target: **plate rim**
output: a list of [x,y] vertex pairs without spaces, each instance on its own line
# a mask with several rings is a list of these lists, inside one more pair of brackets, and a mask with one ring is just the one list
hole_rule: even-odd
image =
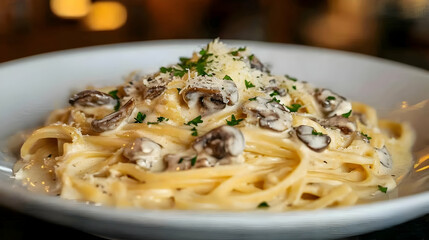
[[[24,189],[11,187],[7,182],[0,179],[0,197],[9,194],[6,198],[0,198],[0,203],[18,211],[26,213],[17,203],[34,204],[45,209],[53,208],[57,211],[66,210],[69,215],[76,214],[94,219],[106,217],[116,221],[132,220],[136,224],[150,225],[149,220],[162,221],[169,226],[189,228],[190,223],[199,225],[212,224],[216,227],[228,228],[245,227],[245,229],[256,228],[272,229],[282,225],[296,228],[304,223],[315,221],[319,222],[322,220],[328,223],[343,221],[356,221],[356,216],[363,218],[369,217],[368,212],[372,213],[371,217],[378,216],[377,212],[386,205],[390,209],[396,209],[392,216],[408,209],[421,209],[420,216],[429,213],[429,191],[398,198],[333,209],[309,210],[301,210],[289,212],[250,211],[246,212],[184,210],[159,210],[141,209],[137,211],[106,206],[94,206],[83,203],[32,193]],[[0,72],[6,68],[43,59],[61,56],[66,57],[72,54],[78,54],[83,51],[90,54],[99,51],[137,47],[182,45],[196,45],[195,49],[202,44],[211,41],[210,39],[170,39],[107,44],[49,52],[21,58],[0,63]],[[251,45],[255,48],[260,46],[287,47],[305,51],[321,51],[360,59],[364,61],[374,61],[400,68],[420,74],[428,75],[429,71],[421,68],[390,60],[358,53],[292,44],[276,43],[231,39],[223,39],[222,41],[228,44],[241,45]],[[18,197],[19,201],[13,203],[5,201],[12,197]],[[261,216],[268,220],[270,224],[261,224],[260,220]],[[316,210],[319,217],[313,218]],[[176,221],[179,216],[183,221]],[[219,219],[227,220],[220,223]],[[405,204],[410,202],[419,204]]]

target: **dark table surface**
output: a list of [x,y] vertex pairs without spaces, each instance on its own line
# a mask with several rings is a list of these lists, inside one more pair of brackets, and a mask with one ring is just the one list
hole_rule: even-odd
[[[79,230],[38,219],[0,206],[0,240],[43,239],[62,239],[65,235],[67,239],[84,239],[97,240],[102,238],[83,232]],[[424,216],[396,226],[382,230],[369,233],[362,235],[349,237],[341,240],[348,240],[391,239],[424,240],[429,238],[429,214]],[[150,239],[149,235],[146,239]]]

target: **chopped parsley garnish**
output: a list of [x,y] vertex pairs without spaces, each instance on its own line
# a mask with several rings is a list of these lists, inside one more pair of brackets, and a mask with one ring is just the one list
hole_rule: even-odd
[[322,136],[324,134],[322,132],[318,132],[313,129],[312,131],[312,135]]
[[207,49],[202,48],[199,53],[202,57],[203,56],[207,54]]
[[160,70],[161,73],[166,73],[171,71],[171,68],[161,67]]
[[292,77],[286,74],[285,77],[290,80],[296,82],[297,80],[297,78]]
[[195,69],[199,75],[204,76],[209,74],[206,71],[206,66],[208,62],[207,61],[208,57],[212,56],[213,54],[208,53],[207,49],[201,49],[199,53],[200,53],[201,57],[195,62],[191,61],[191,59],[190,58],[182,57],[179,58],[180,62],[177,67],[161,67],[160,70],[161,73],[165,73],[169,72],[173,73],[174,76],[178,76],[182,77],[187,73],[188,69],[196,68]]
[[349,112],[342,114],[343,117],[348,118],[349,118],[350,114],[351,116],[352,110],[349,111]]
[[139,111],[135,119],[135,123],[143,123],[144,119],[145,121],[146,115],[147,114],[143,114],[140,112]]
[[388,188],[386,187],[384,187],[380,185],[378,185],[378,190],[384,193],[387,193]]
[[275,97],[274,97],[267,103],[274,102],[280,103],[280,100]]
[[250,54],[252,55],[248,56],[248,58],[251,62],[253,60],[254,56],[254,54]]
[[191,125],[198,126],[199,123],[203,123],[203,120],[201,120],[201,115],[198,116],[192,120],[187,123],[184,124],[189,126]]
[[195,164],[197,159],[197,155],[191,159],[191,166],[194,166]]
[[181,88],[176,88],[179,93],[181,90]]
[[169,121],[169,119],[161,116],[162,117],[158,117],[157,120],[158,122]]
[[280,94],[279,93],[279,92],[275,90],[269,95],[272,97]]
[[267,202],[263,201],[265,202],[261,202],[258,206],[258,208],[265,208],[270,207]]
[[232,78],[228,75],[225,75],[223,79],[224,80],[231,80],[232,82]]
[[190,130],[192,131],[191,135],[194,136],[198,136],[198,133],[196,127],[194,127]]
[[366,140],[370,140],[373,138],[371,137],[366,134],[362,132],[360,132],[362,136],[366,137],[368,139]]
[[180,160],[178,162],[179,164],[183,162],[184,158],[180,158]]
[[230,121],[226,120],[226,121],[229,126],[233,126],[237,125],[242,121],[245,119],[236,119],[235,115],[233,114],[231,115],[231,119]]
[[294,85],[291,87],[295,90],[296,90],[296,86]]
[[147,125],[156,124],[158,124],[164,121],[169,121],[169,119],[161,116],[162,117],[158,117],[157,120],[157,122],[147,122]]
[[333,96],[329,96],[324,100],[327,101],[335,100],[337,99]]
[[293,104],[289,107],[290,106],[285,106],[292,112],[296,112],[300,109],[299,108],[303,107],[299,104]]
[[195,64],[195,68],[199,75],[203,76],[208,75],[208,74],[205,69],[208,62],[207,61],[208,57],[212,56],[214,54],[207,53],[208,50],[206,49],[201,49],[201,51],[199,52],[201,56]]
[[255,101],[257,97],[254,97],[252,98],[247,99],[250,101]]
[[187,72],[187,68],[186,68],[180,64],[179,65],[182,69],[177,68],[175,67],[171,67],[167,68],[163,67],[160,68],[160,72],[164,73],[171,72],[172,72],[174,76],[178,76],[183,77]]
[[239,52],[247,50],[246,49],[246,47],[241,47],[237,49],[238,50],[232,51],[229,53],[234,56],[238,56]]
[[52,154],[50,154],[46,157],[49,158],[53,157],[52,156]]
[[118,95],[117,97],[118,90],[113,90],[108,93],[108,94],[113,97],[117,101],[115,107],[114,105],[114,110],[117,111],[119,110],[120,106],[120,101]]
[[255,86],[252,82],[245,80],[245,84],[246,88],[247,89],[255,87]]

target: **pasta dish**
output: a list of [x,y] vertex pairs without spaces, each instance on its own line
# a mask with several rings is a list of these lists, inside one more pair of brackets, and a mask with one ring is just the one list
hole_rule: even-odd
[[99,88],[90,87],[67,97],[69,106],[52,112],[47,118],[44,126],[32,132],[21,147],[21,160],[15,163],[14,175],[32,190],[83,202],[121,207],[134,207],[148,209],[193,209],[237,211],[263,209],[270,211],[285,211],[301,209],[317,209],[354,205],[393,192],[412,165],[411,149],[414,141],[413,131],[408,124],[379,119],[375,109],[363,103],[349,101],[331,89],[317,87],[288,75],[275,75],[246,47],[230,47],[216,39],[188,57],[181,57],[177,64],[162,67],[155,73],[147,75],[132,71],[119,85]]

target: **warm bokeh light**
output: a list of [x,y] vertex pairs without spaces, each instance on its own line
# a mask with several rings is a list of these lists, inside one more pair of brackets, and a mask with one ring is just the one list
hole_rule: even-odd
[[51,0],[50,3],[50,7],[53,13],[59,17],[64,18],[68,18],[72,19],[84,17],[85,16],[89,13],[91,5],[91,0]]
[[125,24],[127,19],[127,13],[126,8],[122,4],[118,2],[107,1],[105,2],[96,2],[92,4],[89,14],[83,19],[85,26],[89,29],[95,31],[105,31],[114,30],[119,28]]

